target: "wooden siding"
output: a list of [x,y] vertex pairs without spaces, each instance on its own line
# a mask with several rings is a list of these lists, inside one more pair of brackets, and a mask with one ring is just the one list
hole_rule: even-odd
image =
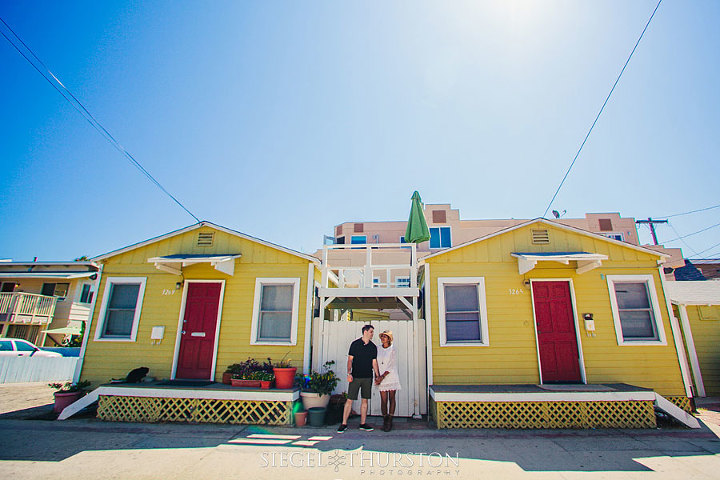
[[[307,294],[308,260],[207,227],[173,237],[106,259],[91,328],[81,378],[92,381],[95,385],[106,382],[113,378],[122,378],[132,369],[143,366],[150,368],[149,375],[159,379],[170,378],[175,351],[177,331],[184,289],[175,290],[175,285],[182,277],[157,270],[147,259],[152,257],[179,254],[241,253],[242,257],[236,260],[234,276],[225,275],[207,264],[196,264],[183,269],[184,280],[226,280],[220,328],[215,378],[218,382],[228,364],[244,361],[250,356],[261,361],[268,357],[278,360],[286,354],[292,359],[292,364],[302,371]],[[300,278],[297,343],[293,346],[250,345],[250,337],[256,277]],[[147,281],[136,342],[106,342],[94,340],[102,298],[105,292],[107,277],[146,277]],[[197,232],[215,232],[213,247],[196,247]],[[157,345],[151,344],[150,333],[153,326],[165,326],[164,339]],[[176,291],[171,295],[163,295],[163,290]]]
[[686,308],[694,342],[704,386],[707,396],[720,396],[720,350],[718,346],[720,342],[720,305],[704,306],[698,306],[688,305]]
[[[655,389],[659,393],[667,395],[685,395],[684,387],[656,261],[658,257],[636,250],[545,225],[550,235],[550,245],[532,245],[530,231],[537,226],[532,225],[428,259],[430,267],[433,380],[434,384],[491,384],[536,383],[540,382],[531,291],[522,283],[526,279],[572,278],[578,317],[587,311],[594,314],[596,337],[587,336],[580,317],[580,333],[587,383],[623,383]],[[611,308],[606,275],[653,275],[667,341],[665,346],[618,346]],[[485,277],[489,333],[489,347],[440,347],[438,317],[438,277]],[[568,266],[553,262],[540,262],[535,269],[523,276],[518,274],[517,259],[511,256],[511,252],[550,252],[554,251],[582,251],[605,254],[609,257],[601,267],[581,275],[576,274],[573,261]],[[523,290],[521,294],[511,294],[512,289]]]

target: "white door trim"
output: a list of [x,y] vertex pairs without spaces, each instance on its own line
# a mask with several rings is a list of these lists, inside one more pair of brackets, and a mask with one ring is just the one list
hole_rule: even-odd
[[214,343],[214,349],[210,376],[207,380],[214,380],[215,374],[219,340],[219,334],[222,315],[222,311],[224,300],[225,280],[194,280],[185,280],[183,288],[183,293],[181,307],[178,322],[171,374],[171,379],[175,379],[181,340],[182,325],[185,312],[188,287],[189,283],[221,283],[221,288],[218,306],[218,310]]
[[534,329],[536,348],[538,363],[538,371],[540,380],[540,384],[543,384],[542,369],[539,351],[539,343],[537,329],[537,323],[534,300],[533,282],[568,282],[568,286],[570,291],[571,304],[576,336],[576,341],[579,355],[578,359],[580,370],[582,383],[587,385],[586,373],[582,345],[580,335],[579,321],[577,311],[577,304],[575,296],[573,280],[570,278],[537,278],[535,279],[530,279],[530,286]]

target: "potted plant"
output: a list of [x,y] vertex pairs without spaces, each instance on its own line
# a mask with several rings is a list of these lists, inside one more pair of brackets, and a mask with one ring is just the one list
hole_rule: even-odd
[[306,386],[300,394],[303,403],[303,407],[308,410],[313,407],[327,407],[330,400],[330,396],[339,382],[339,379],[331,368],[336,362],[330,361],[324,364],[322,368],[322,373],[316,371],[312,371],[309,376],[309,380],[306,382]]
[[54,394],[55,402],[53,410],[56,413],[60,413],[68,406],[86,394],[86,389],[92,384],[86,380],[75,383],[68,382],[62,383],[57,382],[48,384],[48,385],[56,390]]
[[281,389],[289,389],[293,388],[297,369],[296,367],[291,367],[291,358],[286,358],[288,354],[286,354],[281,360],[273,365],[273,372],[275,376],[276,388]]
[[262,367],[258,361],[249,357],[246,361],[239,364],[235,364],[234,367],[235,373],[232,374],[231,382],[232,386],[241,387],[252,387],[256,388],[261,386],[260,381],[257,374],[262,372]]
[[230,385],[234,374],[242,374],[243,370],[243,363],[237,363],[228,366],[222,376],[222,383]]
[[270,389],[275,379],[274,373],[270,372],[263,371],[258,373],[260,373],[261,388],[264,389]]

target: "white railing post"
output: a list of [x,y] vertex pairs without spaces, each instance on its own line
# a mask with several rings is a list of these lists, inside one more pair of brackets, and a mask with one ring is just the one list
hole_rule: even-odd
[[328,288],[328,267],[329,269],[328,260],[328,248],[326,244],[323,248],[322,270],[321,274],[322,276],[321,280],[321,284],[323,288]]
[[372,262],[372,251],[370,246],[366,244],[366,262],[365,267],[363,270],[363,284],[364,288],[372,288],[373,277]]
[[417,254],[416,249],[417,245],[413,242],[411,245],[411,269],[410,282],[411,282],[410,286],[413,288],[417,288]]

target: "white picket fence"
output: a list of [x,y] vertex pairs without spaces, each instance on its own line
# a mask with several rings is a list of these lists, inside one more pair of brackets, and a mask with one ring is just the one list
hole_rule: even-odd
[[79,359],[78,357],[22,357],[0,357],[0,383],[45,382],[62,382],[71,380]]

